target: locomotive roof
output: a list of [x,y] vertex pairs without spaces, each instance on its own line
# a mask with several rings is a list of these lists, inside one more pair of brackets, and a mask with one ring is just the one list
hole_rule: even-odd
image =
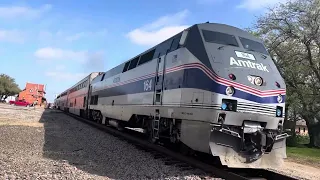
[[[250,35],[248,32],[234,26],[229,25],[220,23],[211,23],[208,22],[204,23],[200,23],[192,25],[184,30],[187,30],[193,28],[198,28],[201,30],[213,30],[240,36],[246,37],[250,39],[261,42],[261,40],[260,39]],[[155,49],[162,44],[167,42],[167,41],[176,37],[182,34],[183,31],[180,31],[180,32],[155,45],[148,49],[125,61],[110,69],[95,77],[92,81],[94,81],[98,78],[100,78],[106,73],[116,69],[116,68],[120,68],[122,69],[125,64],[130,61],[151,51]],[[89,76],[87,76],[81,80],[77,83],[63,92],[59,96],[67,92],[77,84]]]
[[[205,29],[211,30],[214,28],[215,30],[227,33],[234,34],[235,34],[248,37],[248,32],[234,26],[229,25],[220,23],[211,23],[208,22],[204,23],[200,23],[192,25],[184,30],[187,30],[193,28],[197,26],[200,29],[202,29],[207,30]],[[175,37],[181,34],[184,31],[180,31],[180,32],[164,40],[156,45],[155,45],[139,54],[121,63],[125,63],[134,59],[152,50],[163,43],[164,43],[170,39]],[[250,38],[255,40],[261,42],[261,40],[257,38],[253,37]],[[113,69],[112,67],[110,70]]]

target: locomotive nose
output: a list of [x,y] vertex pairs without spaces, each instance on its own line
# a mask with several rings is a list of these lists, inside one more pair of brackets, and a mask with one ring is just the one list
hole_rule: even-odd
[[278,77],[276,72],[275,72],[270,68],[266,68],[270,71],[269,72],[257,70],[257,69],[246,68],[232,67],[227,67],[229,68],[225,68],[226,72],[218,72],[218,75],[228,80],[228,81],[241,84],[245,86],[249,86],[249,87],[264,91],[267,90],[276,90],[280,88],[284,88],[285,86],[283,80]]
[[[285,143],[285,138],[289,136],[286,134],[277,135],[271,138],[270,135],[263,131],[259,124],[260,123],[249,122],[241,128],[235,129],[229,128],[225,128],[216,124],[211,124],[212,127],[210,135],[210,140],[209,144],[211,155],[218,157],[222,165],[225,165],[231,168],[233,167],[250,168],[268,168],[276,166],[281,166],[283,163],[283,158],[286,158]],[[243,129],[243,131],[239,129]]]

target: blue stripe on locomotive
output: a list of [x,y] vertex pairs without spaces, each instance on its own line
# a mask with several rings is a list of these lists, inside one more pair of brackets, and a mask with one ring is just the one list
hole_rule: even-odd
[[[164,83],[164,89],[169,90],[183,88],[192,88],[210,91],[214,93],[224,94],[227,86],[219,84],[211,79],[202,71],[199,69],[195,68],[193,69],[186,69],[173,72],[165,74]],[[99,97],[106,97],[122,95],[140,93],[145,92],[149,92],[153,91],[153,88],[145,90],[145,80],[152,80],[152,87],[154,84],[155,77],[149,78],[126,84],[102,90],[92,93],[92,95],[99,95]],[[255,102],[260,103],[277,103],[277,96],[261,97],[245,92],[236,89],[233,97],[235,97]],[[285,95],[282,95],[283,99],[283,102],[285,102]]]
[[[222,94],[226,94],[225,91],[227,87],[227,86],[219,84],[208,77],[204,72],[199,69],[186,69],[185,71],[187,79],[186,84],[184,84],[183,88],[194,88],[211,91],[212,92]],[[278,103],[277,98],[277,96],[260,97],[240,90],[236,89],[234,94],[233,97],[235,97],[255,102],[260,103]],[[282,95],[283,101],[284,103],[285,101],[285,95]]]

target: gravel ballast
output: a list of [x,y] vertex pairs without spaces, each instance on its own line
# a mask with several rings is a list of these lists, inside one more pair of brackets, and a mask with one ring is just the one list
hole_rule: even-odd
[[5,105],[0,105],[0,179],[106,179],[216,179],[212,177],[209,177],[203,172],[199,170],[182,170],[177,167],[167,165],[160,159],[154,159],[152,155],[136,148],[132,145],[109,134],[98,130],[90,126],[72,118],[58,111],[28,108],[30,110],[18,109],[15,107],[4,109]]

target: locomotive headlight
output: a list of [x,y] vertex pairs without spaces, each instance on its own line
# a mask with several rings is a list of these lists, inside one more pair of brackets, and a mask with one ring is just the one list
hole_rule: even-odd
[[276,112],[277,117],[280,117],[282,113],[280,109],[277,109]]
[[283,113],[282,115],[283,111],[283,107],[279,106],[277,106],[276,109],[276,117],[282,117]]
[[279,94],[277,98],[277,100],[280,104],[281,103],[283,99],[281,94]]
[[222,103],[221,108],[222,110],[226,110],[227,108],[227,104],[226,103]]
[[228,96],[232,96],[234,93],[234,88],[232,86],[228,86],[226,89],[226,93]]
[[263,84],[263,79],[260,77],[256,77],[254,80],[255,85],[260,86]]
[[237,106],[237,100],[229,99],[222,99],[221,108],[222,110],[227,111],[232,111],[236,112]]

